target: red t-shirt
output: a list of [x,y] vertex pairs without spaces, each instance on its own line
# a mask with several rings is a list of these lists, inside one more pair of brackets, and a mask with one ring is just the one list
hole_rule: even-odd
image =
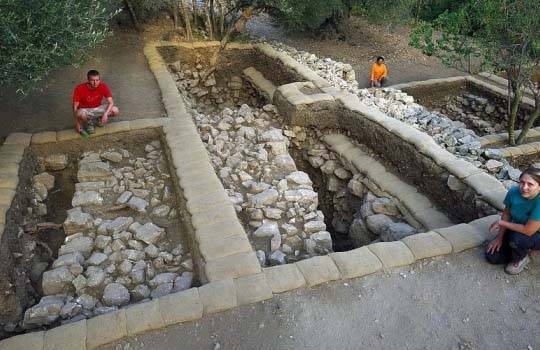
[[92,108],[99,107],[103,98],[112,97],[109,87],[104,82],[100,82],[97,88],[93,89],[89,88],[88,83],[82,83],[76,86],[73,93],[73,102],[79,102],[79,108]]

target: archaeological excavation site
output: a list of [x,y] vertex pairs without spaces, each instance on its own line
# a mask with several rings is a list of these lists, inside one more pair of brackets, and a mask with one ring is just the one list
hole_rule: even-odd
[[[218,42],[189,43],[160,41],[146,44],[145,55],[159,85],[167,117],[112,122],[84,141],[72,130],[9,135],[0,149],[0,224],[1,240],[0,294],[2,350],[35,343],[47,349],[93,349],[128,336],[200,318],[205,315],[272,298],[276,294],[342,279],[356,278],[428,258],[455,253],[483,244],[493,216],[501,211],[507,189],[515,185],[524,166],[536,162],[540,149],[540,128],[532,128],[522,146],[506,145],[506,112],[501,83],[488,76],[469,76],[422,81],[376,89],[360,89],[351,66],[279,44],[260,43],[228,43],[222,51]],[[533,105],[525,97],[520,127]]]

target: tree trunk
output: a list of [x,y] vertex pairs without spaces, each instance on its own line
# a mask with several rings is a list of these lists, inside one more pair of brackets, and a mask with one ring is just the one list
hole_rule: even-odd
[[198,28],[198,16],[196,4],[196,0],[191,0],[192,8],[193,26],[194,28]]
[[184,19],[185,25],[185,31],[186,37],[188,41],[192,41],[193,40],[193,36],[190,19],[189,13],[186,6],[184,2],[186,0],[181,0],[179,1],[180,11]]
[[522,144],[525,140],[528,132],[534,125],[536,121],[540,115],[540,90],[538,90],[534,92],[535,107],[533,111],[530,115],[522,129],[522,130],[516,142],[518,144]]
[[124,0],[124,3],[127,8],[129,13],[135,29],[140,32],[141,30],[142,29],[137,17],[130,0]]
[[213,28],[211,14],[211,8],[212,4],[209,0],[205,0],[205,15],[204,13],[205,18],[205,22],[207,30],[208,35],[210,40],[214,40]]
[[509,142],[510,145],[516,145],[515,136],[515,126],[517,118],[517,114],[520,106],[523,94],[522,89],[518,88],[515,92],[514,90],[513,98],[510,105],[510,109],[508,126]]

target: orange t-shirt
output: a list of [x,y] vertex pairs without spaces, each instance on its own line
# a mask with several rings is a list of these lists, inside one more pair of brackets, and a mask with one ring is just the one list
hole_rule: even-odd
[[380,64],[375,63],[372,65],[371,76],[371,80],[379,80],[384,77],[387,77],[388,71],[386,66],[384,63],[379,65]]

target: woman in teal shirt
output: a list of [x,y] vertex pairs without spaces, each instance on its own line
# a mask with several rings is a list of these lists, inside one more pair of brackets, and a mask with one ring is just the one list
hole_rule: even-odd
[[509,190],[504,200],[505,208],[502,214],[501,220],[498,220],[492,224],[490,230],[498,230],[498,236],[487,246],[486,257],[487,261],[493,264],[507,264],[505,270],[508,274],[519,274],[529,262],[528,250],[540,249],[540,197],[540,169],[530,167],[521,174],[520,179],[519,186],[514,187]]

